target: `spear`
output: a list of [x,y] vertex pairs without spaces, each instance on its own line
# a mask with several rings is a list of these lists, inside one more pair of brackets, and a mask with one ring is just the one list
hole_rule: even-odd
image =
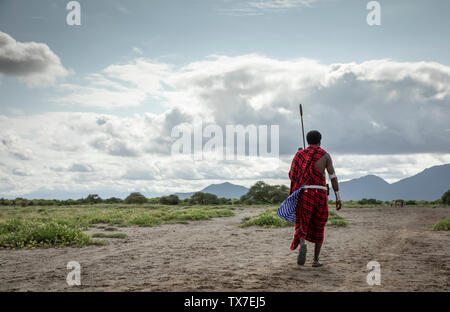
[[300,104],[299,107],[300,114],[301,120],[302,129],[303,141],[304,149],[306,148],[305,143],[304,125],[303,124],[303,115],[302,104]]

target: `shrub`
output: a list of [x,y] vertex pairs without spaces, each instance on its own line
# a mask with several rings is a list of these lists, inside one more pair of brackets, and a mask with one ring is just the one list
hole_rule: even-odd
[[289,193],[289,188],[284,185],[269,185],[262,181],[258,181],[251,187],[247,193],[240,198],[240,202],[248,204],[258,203],[261,204],[277,204],[281,202],[288,197]]
[[191,197],[191,203],[195,204],[204,205],[215,205],[219,204],[219,200],[218,197],[214,194],[199,192],[195,192]]
[[222,205],[230,205],[232,204],[232,200],[230,198],[226,198],[222,197],[223,198],[219,198],[219,204]]
[[348,225],[347,223],[342,216],[339,215],[335,212],[330,210],[329,213],[328,222],[327,220],[327,225],[336,226],[340,226],[345,227]]
[[148,203],[153,204],[159,204],[160,202],[160,197],[157,197],[153,198],[149,198],[147,201]]
[[98,194],[89,194],[84,200],[85,203],[92,204],[101,203],[102,201],[102,199],[100,198]]
[[112,204],[117,204],[122,202],[123,200],[120,198],[115,197],[111,197],[111,198],[105,200],[105,203]]
[[127,235],[123,233],[106,234],[104,233],[96,233],[92,235],[92,237],[97,238],[116,238],[123,239],[127,238]]
[[147,202],[147,198],[145,196],[138,192],[133,192],[124,199],[125,203],[130,204],[142,204]]
[[79,229],[71,227],[67,225],[54,222],[50,222],[44,223],[36,221],[25,221],[17,219],[13,219],[0,224],[0,248],[22,248],[45,247],[65,247],[69,246],[80,247],[98,243],[85,234]]
[[440,221],[433,226],[432,229],[438,231],[446,231],[450,230],[450,219],[447,219]]
[[164,196],[160,197],[159,201],[161,204],[170,205],[178,205],[180,201],[179,197],[176,195],[171,195],[167,196]]
[[370,205],[374,205],[381,204],[382,202],[372,198],[368,199],[364,198],[363,199],[358,201],[358,204],[365,205],[365,204]]
[[441,199],[442,203],[445,205],[450,205],[450,188],[448,191],[444,193]]
[[280,218],[277,214],[277,208],[272,208],[267,210],[261,214],[257,216],[252,218],[244,219],[242,224],[240,225],[244,227],[252,226],[273,227],[271,228],[281,227],[292,226],[292,224]]
[[[250,226],[258,226],[275,228],[280,227],[284,227],[291,226],[294,225],[280,218],[277,214],[277,208],[270,208],[265,211],[257,216],[250,218],[244,218],[242,221],[241,226],[245,227]],[[327,225],[340,226],[346,227],[347,223],[344,218],[333,211],[329,211],[329,216],[328,220]]]

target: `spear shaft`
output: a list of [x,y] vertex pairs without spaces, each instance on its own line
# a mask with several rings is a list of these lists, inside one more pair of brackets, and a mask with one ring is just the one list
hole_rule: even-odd
[[302,104],[299,105],[299,106],[301,121],[302,131],[303,141],[304,149],[306,149],[305,142],[304,126],[303,121],[303,115]]

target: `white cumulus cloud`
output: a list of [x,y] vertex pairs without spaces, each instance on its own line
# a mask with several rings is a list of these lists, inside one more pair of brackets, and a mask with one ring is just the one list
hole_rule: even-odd
[[[450,143],[448,133],[450,121],[450,67],[432,62],[398,62],[390,60],[372,60],[360,63],[325,64],[309,59],[278,60],[255,54],[232,57],[214,56],[181,66],[156,62],[142,57],[125,64],[115,64],[85,77],[86,83],[65,85],[67,94],[55,100],[68,101],[75,99],[79,104],[104,107],[142,105],[153,97],[165,105],[166,110],[163,114],[145,113],[126,117],[107,114],[72,112],[9,117],[0,116],[0,194],[11,195],[25,194],[45,187],[51,190],[63,189],[84,192],[105,189],[111,192],[143,191],[149,193],[166,193],[197,190],[209,184],[226,180],[249,186],[257,180],[263,179],[271,183],[288,183],[287,175],[292,157],[301,143],[301,131],[297,104],[303,103],[305,130],[318,129],[323,133],[322,145],[333,157],[337,172],[343,180],[375,173],[391,182],[416,173],[428,167],[450,162]],[[227,161],[206,159],[199,161],[174,157],[170,153],[175,138],[171,137],[172,130],[177,124],[198,125],[216,124],[224,130],[226,125],[280,125],[280,158],[267,158]]]
[[59,58],[45,43],[29,42],[19,42],[6,33],[0,31],[0,74],[21,77],[30,87],[44,86],[54,84],[57,78],[66,76],[68,72],[61,63]]
[[[177,108],[184,119],[201,119],[205,123],[213,123],[223,126],[227,124],[245,124],[280,125],[280,152],[291,154],[300,143],[298,112],[298,104],[302,102],[305,110],[305,125],[307,130],[316,129],[320,130],[329,149],[334,152],[369,154],[393,154],[431,152],[450,153],[450,141],[447,130],[450,119],[450,67],[435,62],[398,62],[390,60],[373,60],[360,63],[332,64],[328,65],[309,59],[279,60],[253,54],[234,57],[212,56],[205,60],[190,63],[180,67],[140,58],[126,64],[111,65],[101,72],[88,75],[88,85],[72,85],[70,93],[55,101],[103,107],[132,106],[142,105],[149,98],[164,104],[168,110]],[[126,149],[121,141],[108,141],[104,138],[97,138],[96,146],[105,148],[109,145],[111,152]],[[154,139],[168,143],[167,136],[171,131],[166,131]]]

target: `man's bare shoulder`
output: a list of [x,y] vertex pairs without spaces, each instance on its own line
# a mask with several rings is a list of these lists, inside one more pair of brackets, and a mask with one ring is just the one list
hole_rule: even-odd
[[332,162],[331,157],[329,153],[327,153],[323,155],[318,161],[318,163],[319,165],[324,167],[324,168],[328,166],[333,163]]
[[331,157],[329,153],[325,153],[320,159],[327,160],[331,160]]

